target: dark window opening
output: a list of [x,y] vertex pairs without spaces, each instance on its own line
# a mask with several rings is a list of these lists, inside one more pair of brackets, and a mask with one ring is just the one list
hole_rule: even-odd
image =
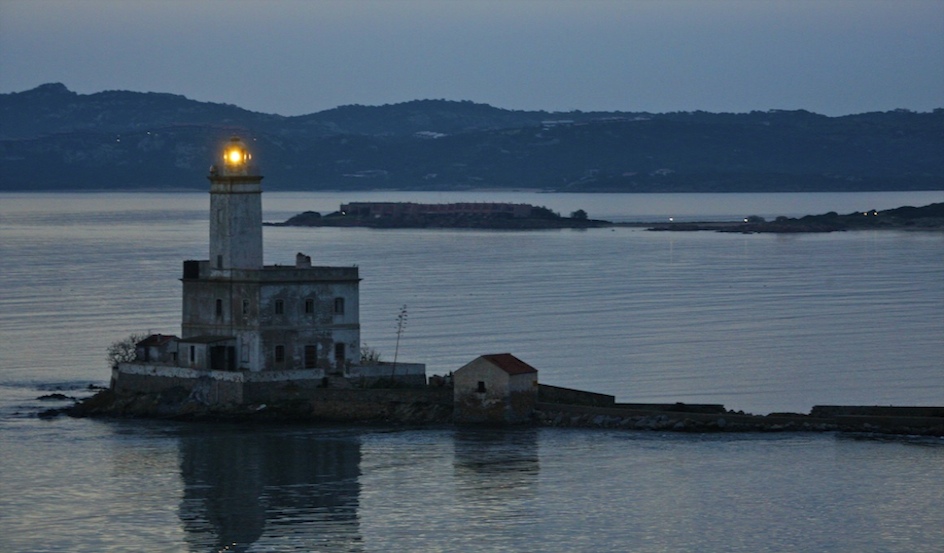
[[223,256],[221,255],[217,255],[216,262],[218,270],[223,268]]
[[274,311],[276,315],[282,315],[284,312],[284,301],[280,299],[275,301],[274,306]]
[[345,309],[345,305],[344,298],[340,297],[334,299],[334,314],[344,314]]
[[198,279],[200,275],[199,261],[189,260],[185,260],[183,264],[183,279]]
[[249,314],[249,309],[250,305],[248,299],[244,299],[243,301],[242,299],[242,313],[244,316]]
[[317,349],[315,345],[306,345],[304,351],[304,365],[306,369],[312,369],[316,368],[317,358]]
[[276,363],[283,363],[285,359],[285,349],[284,345],[276,345],[274,349],[274,357]]
[[226,370],[230,371],[235,370],[235,347],[231,346],[212,346],[209,350],[209,365],[211,370],[222,371]]
[[485,382],[483,381],[478,381],[477,386],[477,393],[485,393],[486,391]]
[[190,346],[189,349],[189,360],[192,365],[195,361],[196,357],[196,347],[194,346]]
[[336,343],[334,347],[335,351],[335,358],[336,366],[340,367],[344,364],[345,358],[345,345],[342,343]]
[[305,299],[304,308],[304,313],[307,314],[313,314],[315,309],[314,306],[314,299]]
[[215,311],[216,317],[222,317],[223,315],[223,300],[221,299],[216,299],[215,306]]

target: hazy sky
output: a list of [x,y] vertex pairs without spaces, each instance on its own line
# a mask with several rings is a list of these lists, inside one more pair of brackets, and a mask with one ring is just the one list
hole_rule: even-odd
[[944,107],[944,0],[559,0],[0,0],[0,92],[23,91],[48,82],[60,82],[82,94],[116,89],[178,93],[193,99],[235,104],[255,111],[297,116],[347,104],[376,105],[428,98],[475,101],[509,109],[664,111],[693,110],[741,112],[772,109],[802,109],[832,115],[901,108],[923,111]]

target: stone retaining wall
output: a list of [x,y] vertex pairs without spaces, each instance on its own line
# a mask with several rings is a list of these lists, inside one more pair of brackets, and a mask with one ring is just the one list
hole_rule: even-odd
[[241,403],[243,399],[243,383],[239,373],[226,373],[220,378],[211,377],[208,372],[179,367],[128,364],[122,363],[112,372],[112,389],[119,394],[137,393],[142,394],[159,394],[173,388],[181,388],[197,397],[200,402],[224,405]]
[[[376,398],[379,392],[396,392],[400,398],[408,396],[409,389],[396,388],[383,390],[347,390],[325,389],[325,373],[320,369],[251,372],[245,371],[211,371],[166,365],[159,365],[136,363],[122,363],[112,370],[111,389],[120,394],[158,394],[174,388],[180,388],[193,395],[195,400],[208,405],[225,405],[247,403],[266,403],[310,397],[328,398],[347,393],[346,401],[359,401],[363,404],[373,401],[384,401]],[[425,389],[425,364],[397,364],[398,383],[420,389]],[[370,382],[369,376],[378,374],[384,367],[365,367],[365,375],[358,378],[358,382]],[[443,393],[451,398],[451,390]]]
[[389,420],[404,422],[423,422],[446,423],[451,421],[453,409],[452,391],[439,388],[413,389],[379,389],[371,390],[357,389],[343,390],[330,388],[315,390],[304,398],[310,411],[310,416],[319,420],[339,422]]
[[697,404],[675,403],[657,404],[659,403],[616,403],[613,407],[624,409],[654,411],[691,413],[720,414],[728,412],[722,404]]
[[812,408],[811,412],[812,416],[828,417],[849,416],[914,417],[939,417],[944,418],[944,407],[920,406],[851,406],[819,405]]
[[[609,428],[688,432],[711,432],[836,431],[883,434],[935,436],[944,436],[944,417],[920,416],[848,415],[822,416],[823,410],[818,411],[819,416],[785,413],[760,416],[728,412],[712,413],[595,407],[591,406],[539,403],[535,421],[543,426]],[[905,413],[937,412],[943,408],[890,408],[873,411],[868,408],[845,407],[834,412],[901,412]]]
[[583,405],[604,407],[613,406],[615,401],[615,396],[543,384],[539,384],[538,397],[538,402],[564,404]]

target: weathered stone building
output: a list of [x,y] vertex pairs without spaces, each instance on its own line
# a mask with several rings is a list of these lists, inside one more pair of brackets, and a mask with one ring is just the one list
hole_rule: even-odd
[[155,334],[136,344],[136,361],[120,363],[113,368],[112,385],[117,391],[154,392],[173,387],[204,391],[208,403],[241,403],[248,397],[282,397],[287,389],[299,390],[326,386],[333,375],[345,377],[334,384],[350,386],[350,382],[369,383],[379,380],[394,380],[411,385],[425,385],[425,365],[414,363],[360,365],[359,278],[358,267],[313,267],[310,257],[298,252],[292,265],[263,265],[261,186],[262,179],[251,162],[251,155],[241,141],[234,137],[224,149],[222,164],[210,168],[209,259],[183,261],[181,337]]
[[528,422],[532,417],[538,398],[538,370],[509,353],[482,355],[459,369],[453,374],[455,421],[462,423],[484,423],[495,424]]
[[360,359],[359,298],[358,267],[312,267],[310,257],[299,253],[293,266],[263,266],[261,187],[262,176],[257,174],[245,146],[236,138],[227,146],[222,165],[211,168],[209,261],[184,261],[182,319],[179,358],[182,366],[201,369],[262,371],[267,370],[322,369],[339,373]]

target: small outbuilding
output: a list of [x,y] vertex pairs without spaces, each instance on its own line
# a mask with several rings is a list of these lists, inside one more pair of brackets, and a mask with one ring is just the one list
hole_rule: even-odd
[[176,364],[177,360],[178,350],[177,346],[178,337],[173,335],[153,334],[135,344],[135,354],[136,360],[146,363],[163,364]]
[[502,353],[481,356],[460,368],[453,374],[454,392],[454,418],[457,423],[476,423],[495,424],[522,423],[530,420],[536,406],[538,395],[538,370],[509,353]]

